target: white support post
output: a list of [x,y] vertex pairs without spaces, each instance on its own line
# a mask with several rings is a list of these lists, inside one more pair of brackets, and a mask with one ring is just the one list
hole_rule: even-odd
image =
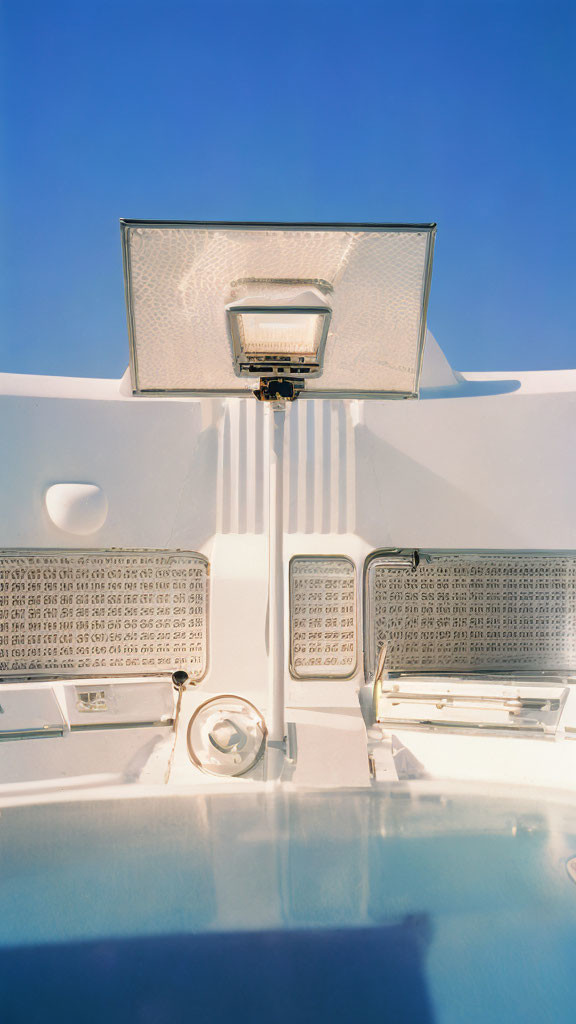
[[271,402],[267,405],[269,420],[269,575],[268,581],[269,621],[269,637],[268,740],[276,744],[282,743],[285,736],[285,707],[284,686],[285,664],[284,639],[284,583],[283,560],[283,479],[284,433],[286,409],[286,402]]

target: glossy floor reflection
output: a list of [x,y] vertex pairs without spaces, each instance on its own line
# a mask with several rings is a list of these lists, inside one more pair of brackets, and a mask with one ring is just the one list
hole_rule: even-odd
[[424,1024],[564,1023],[573,1020],[576,992],[573,952],[576,945],[576,885],[566,866],[576,854],[576,808],[569,795],[496,789],[480,793],[453,785],[442,789],[427,779],[417,783],[332,792],[254,791],[189,793],[2,807],[0,822],[0,1019],[3,1024],[69,1022],[169,1024],[207,1022],[231,1024],[384,1021]]

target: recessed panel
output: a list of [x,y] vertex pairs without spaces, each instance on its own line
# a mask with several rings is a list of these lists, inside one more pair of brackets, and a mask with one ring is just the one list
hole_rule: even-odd
[[90,729],[121,725],[173,725],[174,689],[171,677],[148,678],[132,681],[118,681],[103,677],[78,681],[65,685],[65,695],[68,718],[72,729]]
[[297,556],[290,561],[290,662],[292,675],[297,678],[347,678],[354,674],[357,659],[356,646],[356,596],[355,567],[348,558],[339,556]]
[[150,551],[21,551],[0,551],[0,674],[4,676],[81,674],[134,675],[185,669],[195,680],[203,675],[207,664],[208,608],[208,562],[199,554]]
[[0,690],[0,740],[5,740],[62,735],[67,728],[57,700],[52,689],[24,688]]
[[[418,390],[426,323],[435,228],[431,223],[421,225],[172,223],[121,221],[133,390],[140,395],[160,392],[207,393],[245,393],[253,388],[253,381],[238,376],[227,308],[242,303],[255,306],[264,295],[268,306],[289,307],[303,291],[316,290],[331,313],[321,369],[304,389],[304,396],[340,394],[414,396]],[[270,347],[271,334],[279,334],[279,353],[286,353],[286,325],[276,319],[276,330],[264,332],[266,350]]]
[[404,675],[378,680],[375,697],[376,720],[387,725],[418,727],[435,727],[532,732],[555,735],[569,691],[568,687],[559,685],[557,680],[512,675],[507,680],[506,676],[477,673],[465,676]]
[[426,671],[465,672],[470,670],[523,671],[572,671],[576,669],[576,556],[569,554],[511,553],[420,553],[419,563],[415,565],[407,558],[405,566],[394,565],[395,554],[382,552],[370,557],[367,567],[365,600],[366,664],[368,677],[373,678],[379,651],[385,642],[387,646],[385,668],[395,671]]

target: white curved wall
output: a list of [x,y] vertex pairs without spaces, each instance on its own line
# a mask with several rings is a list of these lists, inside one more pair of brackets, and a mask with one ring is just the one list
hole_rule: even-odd
[[[212,561],[210,670],[202,689],[237,689],[245,680],[254,699],[265,699],[267,677],[266,409],[251,398],[222,401],[130,397],[116,381],[87,381],[0,375],[0,548],[176,548],[202,551]],[[385,546],[449,548],[576,549],[576,477],[573,468],[576,433],[576,371],[514,374],[455,374],[430,342],[419,402],[298,402],[288,409],[285,454],[285,558],[308,552],[350,554],[360,574],[366,554]],[[81,539],[58,528],[47,513],[43,497],[51,484],[88,480],[102,489],[108,501],[108,514],[100,529]],[[288,698],[292,703],[348,702],[361,680],[361,672],[353,681],[337,683],[290,683]]]

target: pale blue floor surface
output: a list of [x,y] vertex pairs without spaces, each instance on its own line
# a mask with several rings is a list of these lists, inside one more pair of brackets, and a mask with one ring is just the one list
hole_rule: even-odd
[[368,1020],[480,1024],[497,1021],[558,1022],[576,1020],[576,886],[569,877],[565,861],[576,852],[576,811],[532,800],[456,795],[413,799],[400,787],[389,791],[150,798],[2,809],[0,821],[0,1018],[4,1024],[60,1021],[107,1022],[240,1022],[361,1021]]

